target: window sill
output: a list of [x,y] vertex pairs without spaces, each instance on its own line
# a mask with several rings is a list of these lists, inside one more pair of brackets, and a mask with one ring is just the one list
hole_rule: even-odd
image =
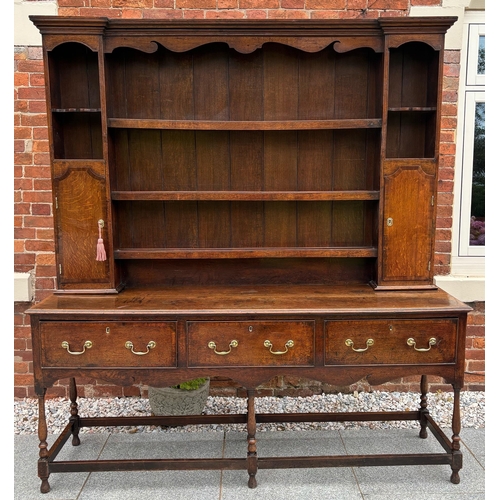
[[478,276],[469,277],[467,276],[462,276],[449,275],[445,276],[434,276],[434,282],[437,286],[458,299],[464,302],[480,302],[485,301],[485,278]]

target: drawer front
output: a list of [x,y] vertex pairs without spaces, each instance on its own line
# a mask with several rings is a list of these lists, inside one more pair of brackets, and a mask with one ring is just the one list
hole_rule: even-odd
[[454,363],[456,358],[456,344],[458,324],[458,319],[435,319],[431,320],[334,320],[325,322],[325,365],[390,364],[429,364]]
[[72,322],[41,322],[42,367],[153,367],[176,366],[176,322]]
[[211,366],[310,366],[314,366],[314,321],[276,321],[232,322],[193,321],[187,322],[188,342],[188,362],[190,367]]

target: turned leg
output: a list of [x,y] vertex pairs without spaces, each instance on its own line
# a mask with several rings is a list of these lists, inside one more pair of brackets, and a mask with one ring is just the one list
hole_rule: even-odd
[[38,411],[39,415],[38,422],[39,451],[38,470],[38,475],[42,482],[40,488],[41,493],[48,493],[50,490],[50,486],[48,481],[49,475],[48,449],[47,436],[47,427],[45,411],[45,397],[46,389],[44,388],[42,394],[38,396]]
[[69,392],[71,404],[70,407],[70,421],[72,424],[72,445],[77,447],[80,443],[79,434],[80,425],[79,427],[79,420],[77,398],[77,391],[75,377],[71,377],[69,383]]
[[427,424],[428,424],[426,416],[427,416],[429,412],[427,408],[428,404],[427,402],[428,384],[427,375],[422,375],[421,379],[420,388],[421,392],[420,403],[420,425],[421,427],[419,437],[422,438],[427,438]]
[[452,462],[451,466],[452,470],[450,481],[455,484],[459,484],[460,481],[459,472],[462,467],[462,453],[460,450],[460,439],[459,434],[461,429],[460,408],[460,387],[453,385],[454,393],[454,403],[452,421]]
[[256,422],[254,398],[254,389],[248,391],[248,398],[247,429],[247,441],[248,445],[247,458],[247,465],[249,477],[248,484],[248,488],[255,488],[257,485],[256,477],[257,469],[257,451],[255,434],[256,436]]

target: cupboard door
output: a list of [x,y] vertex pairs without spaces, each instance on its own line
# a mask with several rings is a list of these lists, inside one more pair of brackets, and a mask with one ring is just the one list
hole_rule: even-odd
[[96,164],[95,169],[90,166],[85,166],[66,168],[62,175],[54,179],[55,211],[55,226],[58,262],[58,289],[100,289],[110,287],[109,257],[111,252],[106,221],[101,233],[105,250],[107,255],[104,261],[97,260],[97,246],[99,234],[98,220],[108,221],[107,213],[105,180],[96,171],[102,165]]
[[432,284],[432,260],[434,227],[433,218],[434,206],[435,176],[425,171],[421,165],[402,165],[396,167],[391,174],[385,175],[384,180],[385,197],[383,210],[382,233],[383,240],[382,245],[382,278],[378,284],[387,286],[398,285],[415,286]]

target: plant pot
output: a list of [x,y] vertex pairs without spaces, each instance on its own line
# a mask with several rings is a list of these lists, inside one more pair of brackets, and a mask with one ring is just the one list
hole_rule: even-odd
[[210,380],[208,377],[206,381],[200,388],[193,390],[186,390],[169,387],[148,387],[148,395],[152,413],[157,416],[190,415],[198,415],[202,413],[209,395]]

